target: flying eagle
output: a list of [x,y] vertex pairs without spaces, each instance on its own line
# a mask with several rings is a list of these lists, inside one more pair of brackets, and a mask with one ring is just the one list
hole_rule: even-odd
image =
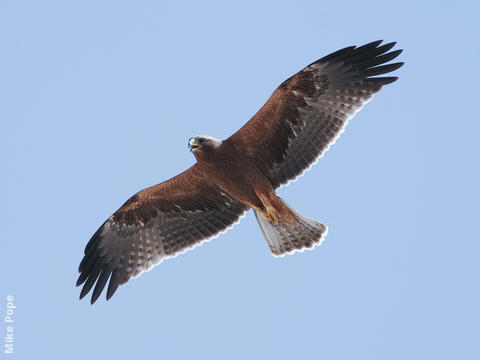
[[158,264],[164,259],[179,254],[230,228],[252,207],[271,253],[276,256],[312,248],[321,243],[327,232],[326,226],[299,213],[276,195],[275,189],[301,176],[335,141],[351,118],[385,85],[396,81],[397,77],[374,77],[389,73],[401,67],[401,62],[385,64],[398,56],[402,50],[389,51],[395,46],[394,42],[381,45],[382,41],[376,41],[359,47],[352,46],[339,50],[312,63],[282,83],[274,92],[262,108],[237,132],[224,141],[203,135],[190,138],[187,144],[197,161],[192,167],[167,181],[140,191],[129,199],[96,231],[86,246],[83,259],[80,264],[77,286],[84,284],[80,296],[80,300],[95,286],[91,299],[93,305],[110,279],[106,296],[107,300],[111,298],[119,286]]

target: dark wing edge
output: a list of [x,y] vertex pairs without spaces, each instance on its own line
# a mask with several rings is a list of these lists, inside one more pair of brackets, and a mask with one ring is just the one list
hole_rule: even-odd
[[192,170],[195,166],[181,174],[163,183],[141,191],[132,197],[97,230],[85,247],[84,256],[79,266],[80,275],[75,286],[84,284],[80,294],[80,300],[95,286],[91,299],[91,305],[96,301],[109,281],[106,297],[108,301],[120,286],[159,264],[165,259],[175,257],[222,234],[239,222],[248,209],[245,205],[229,197]]
[[403,62],[384,64],[396,58],[403,50],[388,51],[397,43],[393,42],[381,45],[382,39],[359,47],[350,46],[328,55],[312,63],[282,83],[275,91],[266,103],[249,122],[227,140],[242,148],[246,149],[250,155],[265,172],[274,186],[287,185],[301,176],[317,162],[343,132],[348,122],[383,86],[396,81],[398,77],[375,77],[394,71],[402,66]]

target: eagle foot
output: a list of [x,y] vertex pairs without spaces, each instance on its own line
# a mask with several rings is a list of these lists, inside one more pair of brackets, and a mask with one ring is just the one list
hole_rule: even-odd
[[274,207],[268,206],[266,209],[266,214],[264,214],[265,218],[272,224],[277,225],[280,221],[281,223],[281,217],[280,215]]

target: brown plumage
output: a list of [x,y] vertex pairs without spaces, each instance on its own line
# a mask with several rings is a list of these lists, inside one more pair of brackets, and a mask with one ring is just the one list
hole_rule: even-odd
[[207,136],[197,136],[189,140],[189,146],[198,161],[194,166],[169,180],[141,191],[132,197],[99,228],[86,246],[84,258],[80,264],[77,286],[84,284],[79,298],[83,298],[94,286],[91,302],[95,302],[109,280],[107,299],[111,297],[119,286],[167,258],[191,248],[231,227],[249,208],[253,209],[271,252],[277,256],[313,247],[321,242],[327,231],[327,227],[301,214],[289,206],[275,194],[275,189],[301,175],[322,155],[341,133],[348,120],[385,85],[395,81],[397,77],[374,77],[398,69],[403,63],[384,64],[399,56],[401,50],[388,52],[396,43],[381,45],[381,40],[359,47],[348,47],[331,54],[311,64],[281,84],[254,117],[232,136],[223,141]]

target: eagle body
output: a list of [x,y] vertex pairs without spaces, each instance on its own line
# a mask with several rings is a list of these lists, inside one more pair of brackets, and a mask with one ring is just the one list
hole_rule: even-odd
[[[228,141],[221,141],[208,137],[202,137],[208,140],[199,148],[193,151],[197,161],[197,166],[211,182],[231,197],[254,209],[268,217],[268,209],[285,220],[289,219],[291,215],[287,208],[286,209],[282,202],[277,201],[277,197],[274,189],[270,181],[263,171],[253,162],[249,156],[241,152],[232,144]],[[219,146],[209,146],[209,142],[213,140],[220,144]]]
[[246,155],[239,151],[231,144],[225,141],[217,148],[211,150],[204,154],[203,148],[193,151],[197,161],[197,165],[205,174],[209,180],[225,192],[230,196],[244,203],[260,206],[258,199],[255,194],[255,187],[264,189],[272,188],[266,176],[249,159]]
[[400,68],[404,63],[388,63],[400,54],[402,50],[390,51],[396,44],[376,41],[359,47],[351,46],[332,53],[310,64],[282,83],[274,92],[262,108],[242,127],[230,137],[222,141],[206,135],[201,135],[190,138],[188,144],[197,161],[192,167],[168,180],[140,191],[129,199],[101,225],[86,245],[83,258],[79,266],[78,286],[83,285],[80,295],[81,299],[93,288],[91,303],[95,302],[108,283],[106,298],[110,299],[119,287],[167,258],[175,256],[225,231],[235,224],[249,209],[253,211],[272,255],[278,256],[313,248],[321,243],[327,233],[327,226],[300,213],[276,195],[275,190],[304,174],[329,148],[343,131],[347,123],[383,86],[396,81],[397,77],[383,75]]

